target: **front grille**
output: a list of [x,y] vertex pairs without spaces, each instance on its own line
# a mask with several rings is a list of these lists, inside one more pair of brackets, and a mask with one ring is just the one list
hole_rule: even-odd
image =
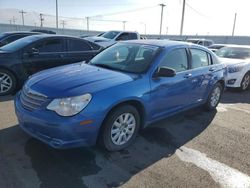
[[25,109],[32,110],[38,109],[46,102],[47,98],[48,97],[44,95],[32,90],[27,88],[28,87],[23,87],[22,92],[21,90],[20,100],[22,105]]

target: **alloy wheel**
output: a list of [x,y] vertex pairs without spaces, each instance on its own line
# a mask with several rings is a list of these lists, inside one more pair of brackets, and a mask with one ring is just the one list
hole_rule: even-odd
[[134,115],[131,113],[124,113],[117,117],[112,126],[111,131],[111,138],[112,142],[116,145],[122,145],[127,143],[133,135],[135,131],[136,125],[136,121]]
[[249,86],[250,80],[250,74],[246,74],[243,79],[242,84],[242,90],[246,90]]
[[216,86],[218,87],[215,87],[211,95],[210,102],[211,106],[214,107],[217,105],[220,99],[221,94],[221,90],[220,87]]
[[0,94],[7,93],[12,87],[13,82],[12,84],[12,79],[8,74],[1,72],[0,72]]

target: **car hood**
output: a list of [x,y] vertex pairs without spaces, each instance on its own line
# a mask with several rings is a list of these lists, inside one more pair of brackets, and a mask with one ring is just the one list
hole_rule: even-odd
[[100,36],[100,37],[95,36],[93,37],[87,37],[83,39],[88,40],[92,42],[107,42],[111,40],[106,38]]
[[230,65],[234,65],[237,64],[250,62],[250,60],[240,59],[225,58],[219,58],[220,62],[226,65],[226,66]]
[[87,93],[93,93],[111,87],[135,80],[134,75],[127,74],[98,67],[81,63],[76,64],[68,65],[43,71],[34,75],[26,82],[26,86],[31,89],[47,96],[50,98],[60,98],[81,95]]

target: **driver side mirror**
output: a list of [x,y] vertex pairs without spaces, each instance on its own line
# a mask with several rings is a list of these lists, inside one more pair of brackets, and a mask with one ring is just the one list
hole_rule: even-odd
[[159,67],[156,72],[155,71],[154,77],[174,77],[176,75],[176,71],[173,69],[166,67]]
[[30,57],[34,56],[39,55],[39,50],[35,48],[32,48],[23,54],[25,58],[26,57]]

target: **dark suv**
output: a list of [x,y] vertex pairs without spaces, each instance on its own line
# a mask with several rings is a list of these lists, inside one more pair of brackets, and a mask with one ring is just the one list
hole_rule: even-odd
[[39,71],[50,68],[62,65],[74,63],[84,61],[88,61],[98,53],[102,48],[96,44],[79,38],[66,36],[54,35],[49,35],[45,34],[43,35],[39,35],[29,36],[18,40],[14,42],[4,46],[0,50],[0,95],[6,95],[11,93],[21,86],[28,77],[33,74]]

